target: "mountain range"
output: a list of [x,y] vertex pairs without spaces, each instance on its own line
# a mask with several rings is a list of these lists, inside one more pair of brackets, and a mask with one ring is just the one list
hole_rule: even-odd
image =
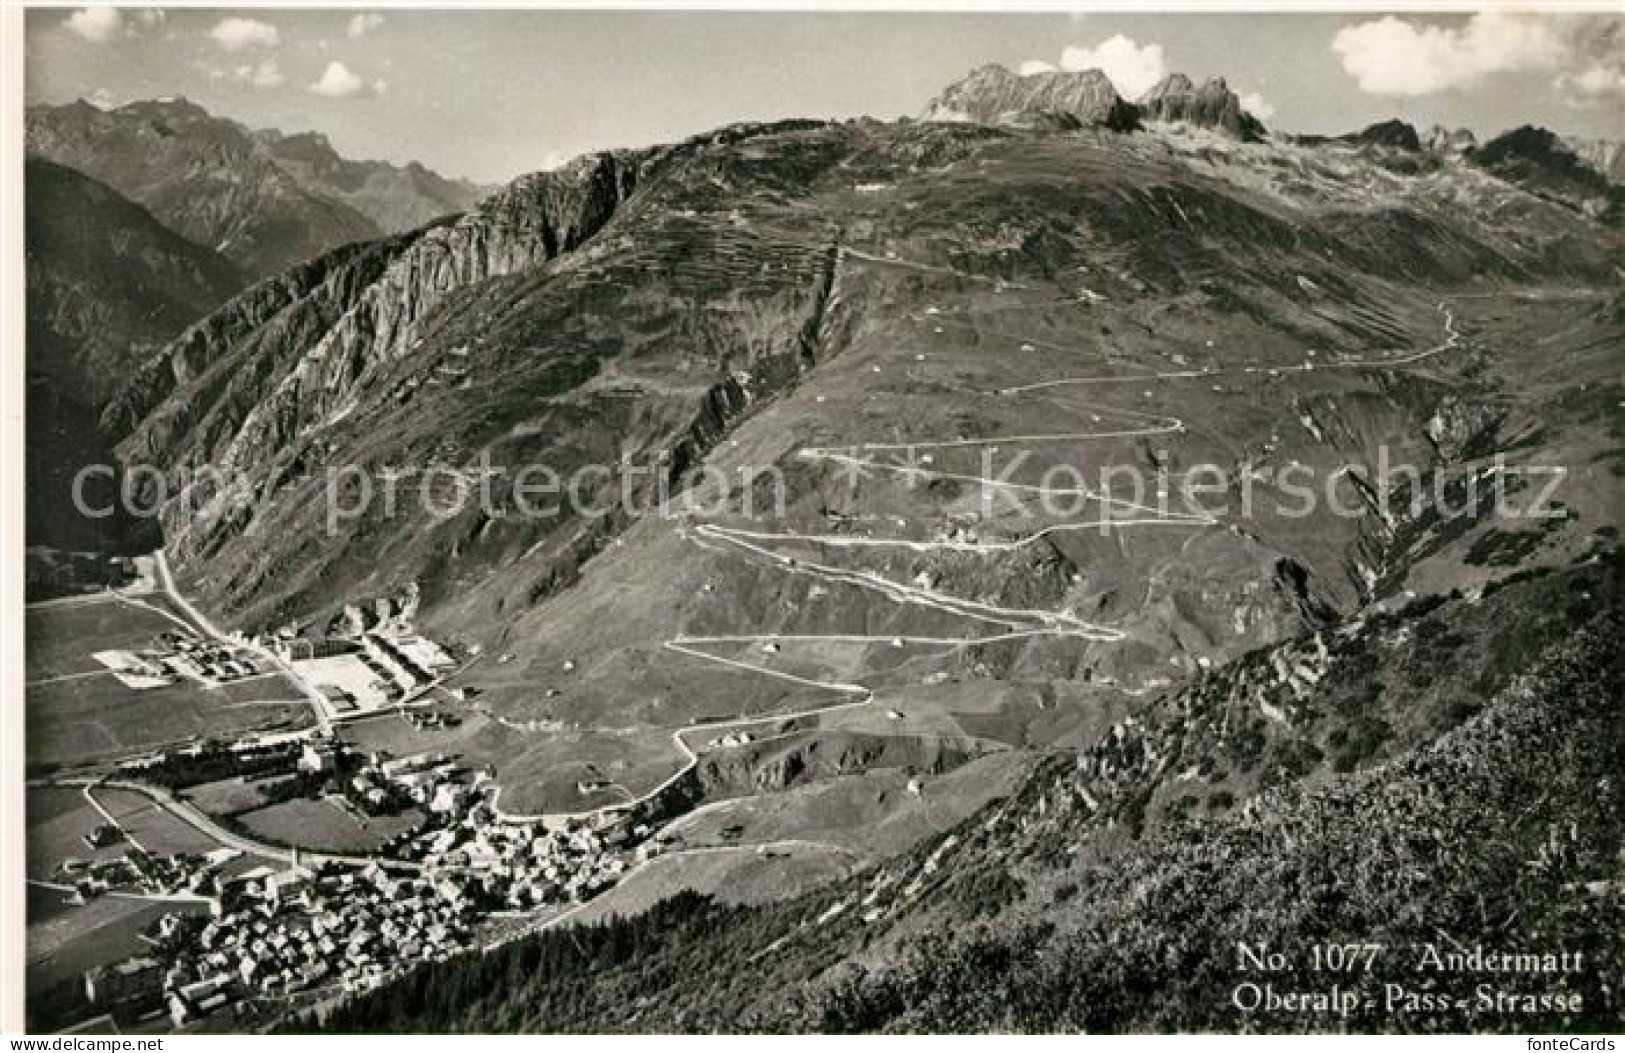
[[269,275],[340,245],[409,229],[442,215],[465,211],[488,189],[465,181],[445,179],[415,163],[400,167],[383,162],[345,160],[318,134],[252,130],[232,120],[213,116],[184,97],[134,101],[107,111],[82,100],[67,105],[30,107],[25,114],[26,152],[88,174],[145,207],[172,230],[227,257],[254,278]]
[[99,420],[111,398],[169,341],[262,275],[273,275],[343,243],[374,240],[389,231],[407,230],[468,208],[487,188],[443,178],[414,162],[403,166],[343,159],[321,134],[253,131],[180,98],[136,101],[108,111],[82,101],[65,106],[29,108],[26,119],[29,542],[52,550],[119,551],[154,543],[147,529],[119,514],[100,520],[79,513],[69,497],[73,477],[84,465],[117,464]]
[[1057,71],[1020,74],[995,64],[981,67],[950,86],[928,104],[923,117],[928,120],[1024,126],[1057,121],[1076,127],[1103,127],[1126,132],[1143,123],[1178,124],[1215,130],[1242,140],[1256,140],[1266,132],[1262,123],[1246,112],[1223,78],[1209,78],[1198,88],[1187,75],[1177,73],[1166,76],[1133,103],[1122,99],[1110,79],[1099,70]]

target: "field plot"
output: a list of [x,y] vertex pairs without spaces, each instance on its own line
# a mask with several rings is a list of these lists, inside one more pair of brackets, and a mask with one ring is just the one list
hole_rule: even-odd
[[251,835],[269,842],[335,852],[362,852],[374,850],[394,837],[417,827],[423,820],[422,813],[411,809],[394,816],[365,816],[350,812],[336,801],[326,798],[315,800],[301,798],[242,813],[235,818]]
[[155,855],[204,854],[221,846],[211,837],[197,830],[144,796],[129,791],[98,789],[92,791],[96,801],[114,817],[132,841]]
[[99,670],[104,667],[90,656],[97,650],[134,649],[148,644],[157,634],[180,628],[160,611],[167,611],[160,600],[145,597],[143,607],[113,600],[27,610],[25,618],[25,659],[29,683]]
[[88,861],[117,858],[128,846],[119,844],[98,850],[90,848],[82,839],[105,821],[78,789],[29,789],[26,801],[26,818],[27,828],[25,873],[30,880],[51,880],[62,860],[73,858]]
[[158,746],[210,737],[227,737],[253,731],[304,727],[311,715],[294,686],[278,676],[257,677],[212,688],[186,682],[145,690],[134,690],[121,683],[91,656],[97,651],[142,648],[159,633],[179,628],[175,622],[155,610],[112,601],[29,611],[26,618],[27,691],[27,756],[31,765],[72,765],[100,759],[128,756]]
[[[670,734],[660,729],[564,729],[545,735],[523,736],[502,745],[510,749],[506,757],[492,750],[487,756],[496,757],[497,779],[503,789],[500,806],[512,814],[532,814],[536,811],[578,812],[620,803],[650,791],[677,771],[685,760],[672,743]],[[583,785],[600,787],[582,793]]]
[[185,788],[180,793],[181,797],[211,816],[228,816],[258,808],[265,802],[259,789],[266,782],[232,778]]
[[394,755],[431,751],[455,755],[491,726],[491,721],[481,713],[462,707],[439,706],[415,708],[412,712],[424,716],[447,716],[459,721],[453,726],[416,728],[393,712],[348,722],[342,725],[342,737],[364,751],[381,751]]

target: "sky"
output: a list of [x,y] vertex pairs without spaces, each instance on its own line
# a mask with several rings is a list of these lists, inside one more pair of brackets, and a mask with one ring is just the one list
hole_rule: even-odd
[[1625,139],[1625,14],[1179,14],[493,11],[93,8],[31,9],[25,22],[27,102],[61,104],[81,97],[105,106],[140,98],[182,96],[253,127],[322,131],[346,157],[423,162],[441,173],[495,184],[591,150],[666,142],[740,120],[918,115],[932,95],[976,66],[994,62],[1019,70],[1102,68],[1131,100],[1165,72],[1223,76],[1267,126],[1293,132],[1341,133],[1396,115],[1424,128],[1437,122],[1487,135],[1529,122],[1571,134]]

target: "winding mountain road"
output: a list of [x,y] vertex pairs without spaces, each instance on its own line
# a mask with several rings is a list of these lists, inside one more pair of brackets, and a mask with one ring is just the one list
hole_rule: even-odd
[[[969,620],[1004,627],[1005,633],[959,638],[901,638],[901,642],[961,648],[1023,637],[1070,637],[1095,642],[1118,642],[1126,637],[1120,629],[1081,620],[1070,611],[1009,607],[952,596],[921,584],[907,585],[874,572],[838,567],[776,551],[771,547],[797,544],[844,549],[889,548],[925,553],[943,551],[989,554],[1010,552],[1061,532],[1158,526],[1202,529],[1220,524],[1216,517],[1201,513],[1171,511],[1111,496],[1091,487],[1054,488],[931,468],[916,457],[921,450],[1034,445],[1144,437],[1187,432],[1186,423],[1178,417],[1150,415],[1119,407],[1092,406],[1105,414],[1145,421],[1142,426],[1077,432],[1017,434],[906,442],[864,442],[845,447],[804,447],[795,456],[839,464],[858,472],[879,471],[968,483],[1017,493],[1080,497],[1099,503],[1102,515],[1093,520],[1049,525],[1019,538],[990,541],[939,540],[755,531],[708,523],[695,524],[689,537],[698,545],[714,551],[732,550],[790,572],[865,589],[900,604],[927,607]],[[1009,397],[1073,386],[1169,381],[1237,375],[1304,373],[1320,370],[1393,369],[1414,365],[1460,346],[1461,335],[1446,300],[1436,306],[1443,316],[1444,340],[1413,354],[1372,359],[1286,366],[1249,365],[1225,370],[1195,369],[1139,374],[1064,378],[1007,387],[988,394]],[[708,644],[761,644],[791,642],[879,643],[899,638],[856,634],[813,636],[742,634],[701,637],[677,636],[663,646],[677,654],[744,672],[845,694],[863,694],[862,701],[803,711],[801,717],[873,702],[873,691],[860,684],[819,680],[699,649]],[[982,280],[991,280],[940,266],[871,254],[842,246],[839,259]],[[672,735],[685,760],[679,772],[642,800],[660,791],[695,767],[696,758],[681,736],[693,726]],[[906,453],[907,463],[883,460],[876,454]],[[1079,351],[1032,336],[1023,342]],[[788,713],[756,721],[792,719]],[[1107,515],[1114,510],[1130,514],[1122,518]],[[920,321],[942,322],[938,315]]]

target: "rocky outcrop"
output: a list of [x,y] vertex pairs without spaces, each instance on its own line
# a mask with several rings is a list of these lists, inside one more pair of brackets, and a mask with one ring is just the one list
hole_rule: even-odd
[[1470,129],[1462,128],[1451,130],[1439,125],[1434,125],[1425,136],[1424,145],[1430,152],[1446,156],[1462,156],[1477,146],[1477,138]]
[[1409,151],[1421,150],[1421,141],[1414,127],[1406,122],[1396,118],[1373,124],[1360,131],[1344,137],[1345,141]]
[[1597,138],[1564,137],[1562,141],[1565,147],[1579,157],[1581,161],[1615,185],[1625,185],[1625,141]]
[[276,359],[305,343],[314,343],[343,312],[350,298],[371,283],[414,238],[409,237],[345,247],[252,286],[191,327],[142,364],[110,400],[102,416],[102,427],[109,435],[122,437],[127,458],[163,464],[187,430],[216,410],[219,398],[251,405],[260,379]]
[[1470,151],[1467,156],[1471,163],[1540,197],[1563,204],[1587,216],[1614,225],[1625,222],[1625,187],[1612,182],[1591,163],[1575,152],[1567,142],[1547,128],[1526,125],[1507,132]]
[[957,121],[1025,126],[1060,115],[1074,119],[1080,126],[1099,126],[1122,130],[1136,126],[1135,110],[1121,99],[1107,76],[1099,70],[1045,72],[1022,76],[998,65],[986,65],[948,87],[928,105],[923,119],[935,121]]
[[1166,76],[1136,102],[1142,119],[1149,122],[1180,123],[1213,129],[1246,141],[1257,140],[1264,136],[1265,128],[1258,120],[1244,110],[1239,99],[1222,77],[1209,77],[1199,88],[1184,74],[1177,73]]
[[1246,141],[1261,139],[1267,131],[1246,109],[1222,77],[1212,77],[1198,87],[1183,73],[1166,76],[1134,105],[1121,99],[1108,76],[1100,70],[1058,71],[1018,74],[1000,65],[986,65],[948,87],[927,105],[924,120],[966,122],[1060,131],[1096,126],[1122,131],[1133,130],[1145,122],[1190,125],[1213,129]]
[[969,737],[918,738],[911,736],[891,736],[835,731],[798,733],[743,748],[706,752],[696,772],[707,793],[779,792],[796,786],[862,771],[901,769],[938,775],[953,770],[987,751],[987,746]]

